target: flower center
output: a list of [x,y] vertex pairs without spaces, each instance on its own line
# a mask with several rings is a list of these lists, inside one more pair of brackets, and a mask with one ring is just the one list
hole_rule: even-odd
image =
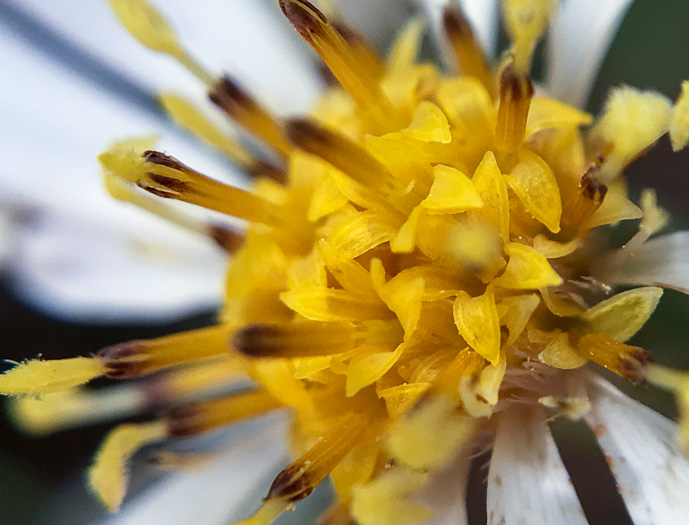
[[[660,213],[654,203],[642,210],[628,200],[621,171],[671,127],[671,106],[662,96],[625,89],[615,92],[603,117],[586,134],[580,129],[592,123],[591,115],[537,92],[529,76],[532,51],[548,23],[551,2],[504,1],[504,13],[514,46],[496,68],[487,63],[467,21],[457,10],[447,9],[442,22],[460,74],[447,74],[417,59],[423,26],[415,19],[401,34],[384,62],[356,31],[329,20],[306,0],[280,0],[280,7],[300,35],[319,54],[338,83],[324,92],[310,117],[281,122],[229,77],[214,79],[191,59],[162,18],[141,0],[111,0],[122,21],[147,46],[175,57],[207,84],[210,101],[275,155],[266,160],[219,132],[189,103],[169,93],[162,100],[173,119],[214,145],[255,178],[250,191],[232,187],[200,173],[172,157],[131,142],[120,144],[100,156],[107,187],[114,195],[214,238],[233,256],[227,275],[225,302],[216,326],[152,341],[138,341],[105,349],[95,358],[60,363],[28,362],[0,378],[0,392],[40,395],[71,388],[102,374],[120,380],[161,373],[163,404],[249,375],[254,390],[178,408],[157,423],[112,433],[92,469],[92,483],[108,507],[118,508],[125,490],[113,465],[145,443],[200,434],[284,407],[294,416],[295,460],[275,479],[263,508],[248,523],[264,523],[309,493],[330,474],[338,494],[337,512],[351,512],[362,525],[394,522],[376,502],[382,494],[396,500],[423,485],[426,474],[449,463],[455,454],[491,425],[493,414],[517,403],[540,404],[577,418],[587,409],[573,386],[589,361],[636,382],[644,379],[648,358],[644,350],[624,344],[648,320],[660,297],[660,288],[642,288],[607,297],[610,289],[591,274],[592,262],[603,254],[593,241],[597,227]],[[245,232],[190,218],[157,198],[181,201],[247,221]]]

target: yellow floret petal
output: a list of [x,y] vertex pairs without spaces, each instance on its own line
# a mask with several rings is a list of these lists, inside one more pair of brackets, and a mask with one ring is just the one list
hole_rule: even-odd
[[500,356],[500,345],[501,339],[499,319],[493,292],[489,290],[480,296],[472,298],[465,291],[460,291],[454,303],[454,320],[460,334],[465,340],[476,352],[494,365],[498,363]]
[[127,485],[128,471],[127,464],[133,455],[144,446],[161,440],[166,437],[166,426],[162,421],[137,425],[128,424],[116,428],[108,434],[94,460],[88,474],[90,487],[110,512],[117,512],[125,496]]
[[534,218],[546,226],[552,232],[557,234],[560,230],[560,220],[562,213],[562,202],[558,182],[550,167],[541,157],[527,150],[522,150],[519,154],[519,162],[516,166],[505,178],[506,182],[514,191],[528,212],[532,214]]
[[427,101],[423,101],[417,107],[414,113],[411,124],[402,133],[413,139],[425,142],[435,142],[445,144],[449,143],[452,139],[449,123],[445,115],[437,105]]
[[[360,349],[365,354],[352,358],[348,366],[346,372],[346,395],[349,397],[353,396],[363,388],[372,384],[383,376],[398,360],[404,348],[401,344],[396,351],[392,351],[370,353],[370,350]],[[377,350],[373,347],[370,347],[371,350]]]
[[662,287],[645,287],[626,291],[618,294],[606,300],[599,303],[582,314],[582,318],[589,322],[594,332],[611,338],[619,342],[624,342],[631,338],[648,320],[656,308],[663,293]]
[[542,130],[554,128],[569,127],[576,127],[590,124],[592,121],[592,116],[574,107],[554,99],[543,97],[535,97],[531,102],[526,127],[525,138],[527,141],[536,133]]
[[520,295],[508,297],[502,300],[501,304],[507,308],[506,312],[501,316],[501,322],[507,327],[509,334],[507,345],[513,344],[522,333],[532,315],[540,303],[540,298],[535,294],[530,294],[526,295]]
[[390,71],[403,70],[412,67],[420,49],[426,25],[425,21],[421,17],[410,20],[404,28],[400,31],[398,36],[392,46],[388,59],[388,68]]
[[105,368],[99,359],[83,357],[61,360],[32,360],[21,363],[0,376],[0,394],[11,396],[21,395],[38,396],[64,391],[88,382],[104,374]]
[[496,279],[495,284],[509,289],[537,289],[552,286],[559,286],[562,282],[562,278],[552,267],[544,255],[529,246],[514,242],[506,245],[505,250],[509,257],[505,271],[500,277]]
[[452,399],[441,395],[437,395],[426,399],[397,422],[388,435],[387,447],[392,457],[406,466],[416,469],[434,469],[450,462],[458,449],[470,439],[473,428],[473,420],[459,414]]
[[428,481],[429,474],[399,467],[393,467],[366,485],[354,487],[351,508],[352,515],[360,525],[409,525],[422,522],[430,518],[431,512],[427,509],[414,504],[410,502],[408,496],[425,486]]
[[445,165],[438,165],[433,168],[434,182],[428,195],[421,204],[429,213],[441,213],[454,214],[482,206],[483,202],[469,178],[459,170]]
[[471,211],[469,216],[479,218],[495,227],[504,241],[509,241],[509,198],[506,184],[498,166],[493,152],[487,151],[476,169],[471,180],[484,205],[480,209]]
[[684,148],[689,142],[689,80],[683,80],[681,87],[681,92],[674,106],[670,126],[670,136],[673,150],[677,152]]
[[609,224],[613,225],[623,220],[629,220],[641,218],[643,215],[643,210],[636,205],[627,198],[627,191],[623,179],[618,179],[608,186],[608,191],[602,204],[586,222],[582,227],[586,229]]
[[578,368],[586,364],[587,360],[579,354],[571,344],[567,333],[557,333],[538,356],[540,361],[550,366],[561,369],[573,369]]

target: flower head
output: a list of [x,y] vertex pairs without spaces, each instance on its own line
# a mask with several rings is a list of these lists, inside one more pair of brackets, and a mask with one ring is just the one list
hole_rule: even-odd
[[[93,358],[24,362],[0,378],[0,393],[24,396],[15,408],[17,418],[35,431],[45,431],[110,410],[121,416],[152,402],[171,409],[154,422],[116,427],[108,436],[89,471],[90,486],[109,510],[118,510],[125,496],[128,459],[144,445],[194,437],[281,409],[291,414],[293,461],[276,476],[263,505],[245,524],[268,523],[331,476],[337,495],[328,520],[372,525],[420,522],[443,510],[424,507],[418,495],[449,469],[460,478],[478,447],[493,446],[488,497],[491,523],[541,512],[541,522],[555,522],[563,515],[576,524],[586,521],[546,424],[547,416],[587,420],[614,467],[631,517],[642,522],[662,516],[655,506],[681,512],[678,495],[689,486],[689,466],[653,427],[673,428],[669,422],[626,399],[596,373],[603,368],[636,384],[647,379],[685,394],[685,376],[650,367],[648,352],[626,343],[650,318],[666,286],[686,288],[686,282],[662,277],[651,282],[630,276],[653,242],[669,247],[670,240],[648,241],[668,220],[650,189],[636,206],[627,196],[623,170],[667,132],[678,150],[687,138],[686,93],[674,104],[661,95],[625,87],[614,90],[601,117],[594,117],[537,89],[530,76],[533,51],[556,13],[554,1],[505,0],[501,10],[512,45],[497,65],[487,60],[468,20],[456,7],[443,8],[439,21],[458,75],[417,59],[425,24],[415,18],[403,29],[385,60],[353,29],[304,0],[280,0],[279,6],[291,25],[327,65],[329,85],[310,116],[280,120],[233,77],[214,77],[194,60],[160,13],[143,0],[110,0],[122,24],[145,46],[174,57],[203,82],[214,105],[263,147],[259,152],[222,132],[195,105],[172,93],[160,98],[173,120],[215,147],[252,176],[251,190],[236,188],[199,171],[142,140],[119,142],[99,157],[108,192],[215,241],[230,254],[223,307],[214,326],[152,340],[135,341],[106,348]],[[622,439],[629,428],[645,432],[647,445],[676,464],[676,486],[654,466],[642,481],[636,479],[646,466]],[[100,375],[119,380],[146,378],[127,397],[89,392],[79,386]],[[603,245],[601,227],[639,218],[639,232],[619,251]],[[179,201],[247,222],[243,231],[229,221],[204,221],[171,202]],[[542,491],[530,489],[546,483],[557,493],[553,501],[538,501]],[[624,282],[651,285],[614,294],[614,285]],[[218,394],[218,384],[233,387]]]

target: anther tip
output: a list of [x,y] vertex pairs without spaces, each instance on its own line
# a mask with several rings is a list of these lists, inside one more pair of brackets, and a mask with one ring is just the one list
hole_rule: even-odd
[[300,35],[304,37],[308,36],[319,29],[321,25],[327,23],[327,19],[324,14],[320,11],[312,4],[305,0],[280,0],[279,3],[281,9],[290,22]]
[[313,492],[314,488],[305,475],[296,466],[290,466],[285,469],[276,477],[271,486],[265,500],[278,499],[283,499],[290,504],[301,500],[307,497]]

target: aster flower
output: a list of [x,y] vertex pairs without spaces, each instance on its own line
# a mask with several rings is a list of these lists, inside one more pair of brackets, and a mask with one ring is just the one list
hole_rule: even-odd
[[[649,381],[677,392],[686,419],[687,375],[650,364],[646,350],[625,344],[650,318],[665,287],[688,292],[686,231],[649,240],[668,222],[651,189],[644,192],[638,207],[627,196],[623,170],[666,133],[677,150],[689,139],[689,83],[675,104],[658,94],[624,87],[612,91],[605,110],[597,119],[554,96],[581,103],[597,67],[591,56],[577,62],[583,82],[564,84],[556,65],[543,90],[529,78],[534,48],[550,23],[554,64],[569,56],[567,17],[580,13],[567,3],[558,14],[552,1],[503,1],[502,14],[512,47],[495,65],[487,59],[477,34],[490,41],[490,28],[479,33],[457,7],[429,1],[425,6],[459,76],[417,59],[424,25],[414,18],[400,34],[387,60],[382,60],[362,36],[331,13],[327,16],[306,0],[279,0],[281,10],[295,29],[327,65],[330,85],[307,118],[279,119],[233,78],[212,76],[194,60],[161,15],[142,0],[110,0],[120,20],[145,46],[176,58],[206,85],[211,102],[266,148],[257,152],[223,133],[189,101],[170,93],[161,99],[173,119],[217,147],[255,179],[249,191],[228,185],[138,139],[118,142],[100,157],[106,188],[114,196],[210,238],[231,254],[223,306],[216,325],[155,340],[135,341],[104,349],[97,356],[21,363],[0,378],[0,392],[23,397],[13,408],[22,425],[43,432],[90,420],[131,414],[152,404],[171,409],[151,422],[118,426],[106,438],[89,471],[90,486],[109,510],[118,510],[125,496],[128,461],[141,447],[200,436],[240,422],[281,411],[290,414],[291,451],[295,459],[277,475],[261,507],[245,524],[267,523],[306,497],[329,475],[338,495],[324,523],[464,523],[466,474],[472,453],[491,447],[487,505],[489,523],[586,523],[585,518],[547,425],[548,416],[586,421],[608,458],[630,516],[637,523],[679,523],[688,513],[689,464],[674,439],[678,426],[620,393],[600,372],[604,369],[634,383]],[[275,429],[221,454],[255,451],[264,455],[253,474],[271,466],[280,455]],[[639,219],[638,233],[618,250],[603,244],[604,226]],[[170,467],[209,460],[212,475],[232,476],[225,463],[167,451],[159,460]],[[246,229],[202,218],[169,203],[176,200],[248,222]],[[627,2],[599,14],[593,42],[600,49]],[[102,375],[117,380],[143,379],[105,390],[87,391],[80,386]],[[234,499],[256,479],[242,480]],[[620,283],[644,286],[615,293]],[[686,420],[679,438],[687,449]],[[184,477],[172,489],[183,491]]]

